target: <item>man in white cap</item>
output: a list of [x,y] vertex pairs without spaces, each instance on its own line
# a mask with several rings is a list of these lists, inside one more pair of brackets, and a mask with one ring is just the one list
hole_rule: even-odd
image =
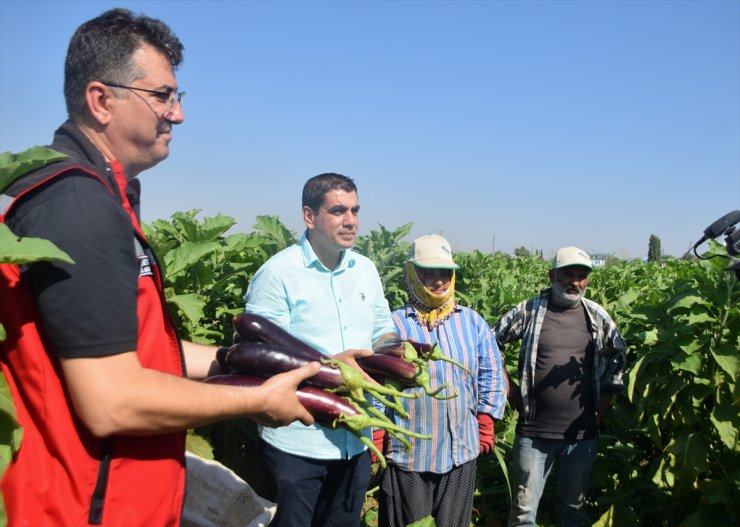
[[[406,285],[410,302],[392,313],[396,332],[401,338],[438,346],[445,359],[456,361],[459,365],[440,360],[429,361],[429,375],[432,392],[440,388],[444,390],[435,398],[424,395],[420,388],[409,389],[420,392],[419,399],[401,399],[408,418],[391,411],[388,416],[404,428],[433,436],[433,440],[413,439],[410,451],[394,437],[386,436],[385,449],[388,466],[380,479],[379,522],[380,527],[402,527],[432,515],[438,526],[469,526],[471,519],[476,477],[476,457],[494,450],[494,420],[502,418],[506,401],[506,381],[502,358],[489,325],[476,311],[456,303],[454,288],[456,264],[453,259],[449,243],[442,236],[431,234],[416,239],[405,267]],[[377,432],[373,440],[381,442]]]
[[502,317],[493,328],[500,347],[517,340],[522,341],[518,365],[519,385],[510,382],[509,401],[519,413],[512,456],[512,482],[513,492],[509,526],[534,526],[539,502],[547,479],[554,463],[558,462],[559,493],[561,497],[561,525],[565,527],[591,525],[586,512],[586,495],[590,485],[591,469],[597,453],[598,425],[608,407],[612,395],[622,389],[626,344],[612,319],[602,307],[584,297],[592,267],[589,255],[577,246],[558,249],[548,275],[552,286],[542,291],[538,297],[522,302]]

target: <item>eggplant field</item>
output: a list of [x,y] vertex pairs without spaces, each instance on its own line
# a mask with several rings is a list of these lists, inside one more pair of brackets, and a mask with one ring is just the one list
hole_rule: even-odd
[[[660,263],[627,262],[594,269],[586,295],[608,309],[629,344],[626,387],[616,398],[602,426],[589,506],[593,523],[600,526],[699,526],[740,524],[740,418],[737,379],[740,362],[740,285],[724,259],[668,259]],[[184,338],[225,346],[233,341],[233,317],[243,311],[243,296],[251,276],[268,257],[296,241],[296,237],[274,216],[258,217],[252,233],[227,234],[235,222],[223,215],[198,220],[196,210],[174,214],[169,221],[159,220],[148,226],[148,233],[165,268],[169,302]],[[455,254],[460,265],[455,288],[459,302],[480,312],[490,324],[524,298],[531,298],[547,285],[548,262],[539,258],[473,252]],[[507,468],[517,415],[508,408],[503,420],[496,423],[496,454],[479,458],[473,525],[486,526],[504,525],[510,500]],[[245,420],[220,423],[192,432],[190,444],[227,465],[260,490],[262,476],[256,465],[254,426]],[[410,244],[403,240],[412,228],[410,223],[394,230],[380,229],[358,239],[355,249],[372,259],[378,268],[391,309],[406,302],[402,268]],[[537,520],[542,526],[555,526],[559,507],[555,485],[547,485]],[[375,525],[374,487],[368,490],[364,525]],[[504,353],[509,376],[516,378],[516,346]],[[707,256],[724,253],[724,246],[710,241]]]
[[[589,513],[594,526],[681,526],[740,525],[740,402],[737,381],[740,364],[740,284],[734,273],[726,271],[728,259],[716,257],[705,259],[666,259],[660,263],[635,261],[594,268],[585,296],[601,304],[612,316],[628,344],[625,390],[617,395],[600,429],[599,448],[589,499]],[[296,241],[297,234],[288,230],[276,216],[259,216],[252,232],[231,234],[234,219],[221,215],[199,219],[195,209],[144,226],[165,271],[168,305],[184,339],[227,347],[234,342],[234,317],[243,312],[246,287],[256,270],[272,255]],[[501,253],[487,254],[476,252],[456,253],[455,260],[461,266],[456,279],[457,301],[478,311],[492,325],[502,314],[547,286],[548,261],[536,256],[516,257]],[[504,418],[496,423],[495,453],[479,458],[473,526],[505,526],[511,497],[507,469],[517,416],[508,406]],[[203,457],[214,458],[229,467],[261,493],[264,486],[256,448],[256,428],[249,420],[231,420],[189,432],[188,448]],[[410,244],[404,241],[413,225],[407,224],[391,231],[384,227],[358,239],[354,249],[376,262],[392,310],[406,302],[402,268]],[[559,501],[553,474],[540,504],[538,523],[543,526],[557,525]],[[375,477],[367,494],[362,525],[376,526]],[[505,363],[510,376],[515,380],[518,345],[505,349]],[[726,255],[724,246],[710,240],[703,256]]]

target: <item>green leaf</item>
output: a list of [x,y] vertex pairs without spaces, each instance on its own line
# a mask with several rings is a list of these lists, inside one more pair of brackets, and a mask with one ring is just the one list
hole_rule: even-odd
[[214,217],[209,217],[205,219],[200,227],[199,232],[198,239],[204,241],[212,241],[216,240],[236,223],[234,218],[219,213]]
[[674,469],[675,455],[667,454],[662,456],[659,467],[652,479],[653,482],[660,488],[672,488],[675,484],[675,476]]
[[[7,467],[14,455],[20,449],[23,437],[23,430],[17,419],[17,415],[10,390],[4,373],[0,370],[0,477],[1,479]],[[6,518],[4,503],[0,495],[0,525]]]
[[716,322],[716,317],[712,316],[708,312],[696,313],[692,312],[689,316],[688,320],[688,324],[693,325],[705,323],[712,323]]
[[682,527],[696,527],[719,526],[732,525],[737,523],[728,518],[728,508],[723,503],[721,506],[701,503],[697,509],[686,517],[678,524]]
[[712,349],[711,354],[718,366],[729,375],[733,382],[736,382],[737,377],[740,366],[740,357],[738,354],[737,350],[723,349],[718,349],[716,350]]
[[217,242],[193,242],[187,241],[178,247],[168,252],[165,258],[168,280],[193,266],[211,253],[221,250],[221,245]]
[[708,460],[711,450],[708,442],[702,434],[683,430],[675,433],[674,437],[664,451],[674,454],[676,461],[676,466],[688,471],[693,479],[699,472],[704,472],[708,470]]
[[23,433],[20,424],[17,420],[17,415],[13,401],[11,391],[4,374],[1,370],[0,372],[0,431],[3,437],[10,440],[9,444],[13,453],[17,452],[21,444]]
[[234,253],[238,253],[245,250],[251,246],[254,246],[260,242],[247,234],[243,233],[237,233],[224,238],[225,243],[224,250],[225,253],[230,256]]
[[733,502],[733,490],[726,481],[717,479],[703,479],[696,482],[699,489],[706,498],[706,502],[709,504],[728,504]]
[[257,216],[254,228],[262,232],[276,242],[276,246],[277,252],[296,242],[296,236],[281,223],[278,216]]
[[637,361],[632,368],[627,371],[627,393],[630,400],[634,401],[637,396],[636,389],[638,385],[638,375],[643,364],[646,360],[647,355],[642,355]]
[[173,304],[182,312],[192,325],[198,324],[204,315],[204,311],[205,301],[200,298],[197,294],[193,293],[188,294],[172,295],[167,297],[167,301]]
[[612,504],[602,516],[594,523],[592,527],[614,527],[615,523],[614,505]]
[[651,346],[655,345],[659,341],[658,337],[659,333],[657,329],[651,329],[634,335],[632,339],[635,343],[638,343],[647,346]]
[[362,520],[362,527],[378,526],[378,511],[374,508],[370,508],[363,513]]
[[39,261],[58,261],[70,264],[75,264],[70,256],[48,240],[30,237],[20,238],[13,234],[6,224],[0,222],[0,246],[3,250],[0,254],[0,263],[23,264],[31,263]]
[[704,344],[698,339],[694,338],[694,339],[687,343],[678,343],[677,347],[688,355],[694,354],[702,348]]
[[214,460],[213,449],[208,440],[201,435],[197,434],[194,430],[189,430],[186,436],[186,451],[190,452],[201,458],[210,460]]
[[691,354],[687,355],[683,361],[675,363],[675,368],[687,371],[692,373],[695,375],[699,375],[701,369],[702,363],[702,357],[698,354]]
[[42,167],[69,157],[66,155],[43,146],[34,146],[17,154],[7,151],[0,153],[0,190],[4,190],[14,181],[21,176]]
[[406,527],[433,527],[437,526],[432,515],[426,517],[407,525]]
[[740,450],[738,443],[738,431],[740,428],[740,418],[736,407],[729,405],[718,406],[713,409],[710,419],[722,442],[732,451],[738,453]]
[[637,300],[641,298],[642,292],[638,289],[630,289],[619,297],[615,305],[615,308],[620,311],[623,311],[631,308],[632,304]]
[[697,306],[710,306],[705,299],[697,294],[690,293],[686,293],[675,297],[671,305],[667,310],[668,314],[673,314],[677,311],[686,309],[690,310]]

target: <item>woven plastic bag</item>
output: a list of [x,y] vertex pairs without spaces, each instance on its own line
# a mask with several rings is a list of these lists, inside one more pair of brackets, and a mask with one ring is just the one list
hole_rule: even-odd
[[181,527],[266,527],[274,516],[277,505],[261,497],[252,489],[250,485],[225,466],[215,461],[204,459],[186,451],[186,494]]

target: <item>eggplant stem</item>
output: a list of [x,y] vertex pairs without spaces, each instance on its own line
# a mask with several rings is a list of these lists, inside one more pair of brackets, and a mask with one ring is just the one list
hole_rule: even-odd
[[[459,394],[458,390],[454,386],[450,386],[446,384],[442,386],[438,390],[432,393],[426,393],[435,399],[440,400],[448,400],[457,397]],[[446,396],[436,396],[443,388],[449,387],[453,390],[453,394]]]
[[432,349],[429,353],[423,354],[423,359],[430,360],[439,360],[443,361],[448,362],[461,368],[470,374],[470,370],[462,364],[444,355],[439,345],[439,343],[435,343]]
[[358,431],[351,430],[354,435],[373,452],[375,453],[378,462],[382,468],[385,468],[387,465],[386,459],[382,453],[373,442],[373,441]]
[[[366,407],[363,406],[369,413],[385,422],[392,423],[393,421],[386,415],[375,407],[371,405],[367,405]],[[406,414],[405,418],[408,418],[408,414]],[[393,408],[397,412],[399,411],[395,408]]]
[[410,394],[389,388],[382,385],[368,382],[357,369],[337,359],[322,358],[321,362],[329,365],[334,368],[338,368],[342,375],[342,380],[346,386],[334,389],[332,391],[343,391],[366,390],[383,394],[383,395],[394,396],[409,398],[416,398],[417,394]]
[[426,435],[411,431],[394,424],[372,417],[363,412],[352,416],[342,415],[335,420],[335,426],[338,424],[346,427],[351,430],[358,431],[364,428],[372,427],[385,429],[389,432],[395,432],[409,437],[413,437],[421,439],[432,439],[432,434]]
[[459,367],[468,373],[470,373],[470,372],[469,368],[468,368],[459,362],[447,357],[440,357],[433,360],[437,360],[446,362],[450,363]]
[[[392,409],[399,415],[405,418],[409,418],[408,414],[398,400],[391,401],[379,394],[371,390],[369,390],[371,394],[383,404],[387,407]],[[395,394],[393,397],[396,398]]]

